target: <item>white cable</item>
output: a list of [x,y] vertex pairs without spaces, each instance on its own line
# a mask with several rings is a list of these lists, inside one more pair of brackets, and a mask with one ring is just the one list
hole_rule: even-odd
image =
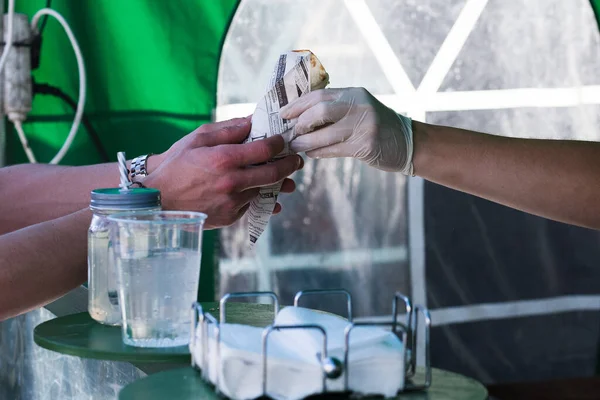
[[9,52],[12,48],[13,42],[13,24],[14,14],[15,0],[9,0],[8,3],[7,31],[7,36],[5,45],[1,56],[0,57],[0,72],[2,71],[7,61]]
[[25,152],[30,163],[35,163],[37,162],[33,152],[29,145],[23,129],[21,121],[17,120],[13,121],[15,128],[17,132],[23,148]]
[[79,73],[79,94],[77,106],[74,119],[69,133],[63,145],[59,151],[50,162],[50,164],[58,164],[62,159],[70,147],[77,133],[83,115],[86,93],[86,78],[83,58],[78,44],[67,22],[59,13],[52,9],[46,8],[40,10],[33,16],[31,26],[37,33],[37,26],[40,18],[44,15],[52,16],[61,24],[70,41],[74,51],[77,61]]

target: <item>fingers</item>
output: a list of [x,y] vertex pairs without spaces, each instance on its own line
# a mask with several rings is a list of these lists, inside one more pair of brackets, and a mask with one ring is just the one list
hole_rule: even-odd
[[[242,191],[236,198],[236,202],[241,205],[238,214],[241,216],[248,210],[249,204],[254,198],[259,195],[260,188],[253,188]],[[280,192],[283,193],[292,193],[295,189],[295,184],[293,180],[285,178],[283,182]],[[273,211],[273,215],[280,213],[282,209],[281,203],[276,203]]]
[[325,101],[331,101],[336,100],[339,96],[339,90],[335,89],[321,89],[306,94],[298,98],[280,109],[280,117],[287,119],[291,119],[299,117],[305,111],[319,103]]
[[298,137],[290,142],[290,149],[295,152],[305,152],[337,144],[344,141],[352,133],[351,129],[342,128],[339,124],[334,124],[315,131]]
[[317,104],[308,109],[299,116],[296,124],[294,127],[294,136],[298,136],[303,135],[327,124],[338,122],[340,120],[346,115],[352,106],[352,103],[342,103],[334,101],[324,101]]
[[192,147],[210,147],[227,144],[238,144],[243,142],[249,134],[251,125],[250,118],[237,118],[231,120],[210,124],[203,125],[189,135],[193,135]]
[[231,144],[222,146],[218,149],[222,154],[222,161],[226,167],[243,167],[258,164],[262,164],[271,160],[284,150],[284,140],[280,135],[276,135],[269,138],[242,145]]
[[251,120],[251,115],[245,117],[235,118],[228,120],[212,123],[201,125],[197,130],[204,133],[234,126],[241,125],[249,124]]
[[307,151],[306,154],[308,157],[316,159],[326,158],[353,157],[353,146],[347,143],[340,143],[325,147],[314,149],[316,150]]
[[[260,190],[257,186],[257,188],[253,188],[244,190],[239,193],[236,197],[236,201],[240,204],[244,205],[244,204],[248,203],[258,196]],[[282,186],[279,193],[291,193],[295,191],[296,187],[295,182],[292,180],[287,178],[283,180]]]
[[296,187],[296,185],[294,181],[290,179],[286,178],[283,182],[280,191],[282,193],[291,193],[295,191]]
[[250,189],[244,190],[237,195],[236,198],[236,202],[241,205],[245,205],[249,203],[255,198],[259,195],[259,188],[252,188]]
[[234,186],[241,190],[258,187],[271,185],[283,180],[297,170],[300,166],[302,161],[300,156],[292,155],[267,164],[248,168],[239,171],[235,174],[235,178]]

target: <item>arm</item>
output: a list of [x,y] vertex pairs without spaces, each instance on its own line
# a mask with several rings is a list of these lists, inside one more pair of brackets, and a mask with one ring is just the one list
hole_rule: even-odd
[[600,230],[600,214],[597,210],[600,205],[600,143],[573,141],[518,139],[490,135],[460,129],[413,122],[414,148],[414,170],[417,175],[436,183],[481,197],[527,212],[563,222]]
[[87,233],[92,213],[85,209],[75,213],[0,236],[0,321],[36,308],[48,303],[80,285],[87,279]]
[[[294,183],[285,177],[302,167],[302,159],[297,156],[289,156],[266,164],[284,149],[283,138],[276,136],[266,140],[242,145],[250,130],[250,118],[239,118],[217,123],[203,125],[175,143],[166,152],[148,159],[148,177],[143,179],[144,185],[162,190],[163,209],[205,212],[209,217],[204,229],[213,229],[232,224],[244,214],[251,200],[257,196],[259,187],[283,181],[281,193],[291,193],[295,188]],[[119,175],[116,163],[78,167],[68,167],[48,165],[19,165],[0,169],[0,235],[34,224],[63,216],[89,206],[91,189],[107,187],[118,187]],[[278,203],[273,213],[277,213],[282,209]]]
[[[90,196],[90,190],[107,187],[117,187],[119,183],[118,167],[116,163],[75,167],[44,164],[24,164],[0,168],[0,191],[2,198],[0,202],[0,235],[9,232],[34,224],[46,221],[70,214],[89,206]],[[148,172],[153,171],[162,160],[163,155],[154,155],[148,159]]]
[[381,170],[416,174],[428,180],[527,212],[560,221],[591,228],[600,229],[600,153],[600,143],[573,141],[518,139],[490,135],[459,129],[420,123],[397,114],[382,104],[364,89],[360,88],[319,90],[303,96],[281,109],[281,115],[288,119],[298,118],[294,133],[297,137],[290,143],[294,151],[306,151],[307,156],[316,158],[353,157]]

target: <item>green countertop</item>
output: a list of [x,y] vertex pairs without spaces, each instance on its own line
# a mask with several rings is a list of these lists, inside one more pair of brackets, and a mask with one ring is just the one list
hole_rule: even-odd
[[[34,330],[34,339],[35,343],[46,349],[69,355],[86,358],[145,363],[187,363],[191,361],[188,346],[183,346],[168,348],[138,348],[125,345],[122,341],[121,328],[99,324],[91,318],[87,312],[83,312],[56,318],[38,325]],[[226,314],[227,320],[257,326],[266,326],[272,322],[273,314],[273,306],[266,304],[255,304],[228,302],[226,308]],[[202,303],[203,308],[219,319],[218,303]]]
[[[119,400],[161,400],[165,399],[176,400],[212,400],[222,399],[200,377],[199,371],[189,367],[161,372],[137,381],[124,388],[119,394]],[[398,395],[395,399],[404,400],[486,400],[488,396],[487,391],[483,385],[472,379],[453,373],[433,368],[432,386],[426,391],[405,393]],[[318,398],[326,399],[345,398],[340,395],[329,394],[319,396]],[[422,377],[416,376],[417,382],[422,381]]]

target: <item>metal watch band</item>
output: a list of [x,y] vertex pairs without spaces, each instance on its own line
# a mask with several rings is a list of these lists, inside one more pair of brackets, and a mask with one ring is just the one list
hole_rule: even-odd
[[130,170],[130,174],[132,179],[139,176],[144,177],[148,175],[147,170],[147,159],[153,154],[148,154],[137,157],[132,160]]

